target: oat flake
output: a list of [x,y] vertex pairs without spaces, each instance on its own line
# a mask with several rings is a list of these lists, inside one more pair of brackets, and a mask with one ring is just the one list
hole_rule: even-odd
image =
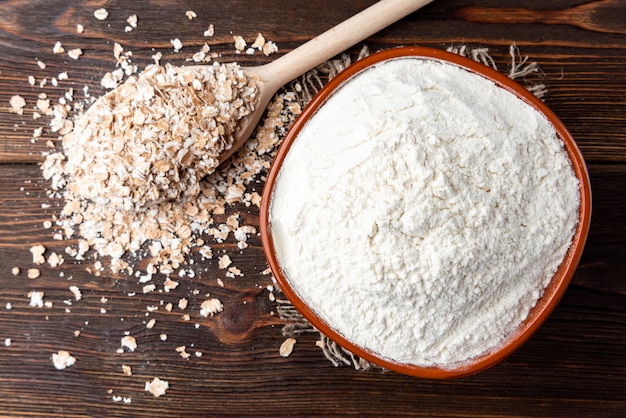
[[58,54],[65,52],[65,50],[63,47],[61,42],[59,41],[57,41],[54,46],[53,49],[53,53]]
[[286,338],[281,345],[279,350],[279,354],[283,357],[288,357],[292,352],[297,339],[294,338]]
[[127,335],[128,336],[124,336],[121,340],[121,346],[127,348],[129,351],[134,352],[137,347],[137,343],[135,338],[133,336]]
[[46,248],[42,245],[35,245],[30,248],[30,252],[32,253],[33,261],[34,264],[40,265],[44,263],[45,263],[45,259],[43,255],[46,250]]
[[26,102],[24,98],[19,95],[13,95],[9,101],[10,107],[9,111],[21,115],[23,114],[23,109],[26,104]]
[[220,300],[215,298],[209,299],[204,301],[201,305],[201,309],[200,314],[204,317],[212,316],[216,313],[223,311],[223,306]]
[[35,268],[30,268],[32,269],[28,269],[27,273],[27,277],[30,279],[38,279],[36,278],[40,277],[40,270]]
[[107,10],[103,8],[101,8],[94,11],[94,17],[98,20],[106,20],[109,14]]
[[155,397],[159,397],[164,395],[169,388],[169,382],[165,380],[162,380],[156,377],[150,382],[145,382],[145,391],[149,392]]
[[68,56],[73,59],[76,60],[83,54],[83,52],[80,48],[76,48],[69,51],[68,52]]
[[61,370],[71,366],[75,364],[76,360],[73,356],[71,356],[69,352],[64,350],[61,350],[56,353],[52,354],[51,358],[56,369]]

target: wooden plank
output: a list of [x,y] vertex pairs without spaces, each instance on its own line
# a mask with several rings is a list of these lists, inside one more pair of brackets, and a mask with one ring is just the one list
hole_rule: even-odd
[[[215,37],[205,39],[203,32],[208,24],[200,19],[188,22],[181,5],[163,4],[162,12],[145,11],[135,32],[124,33],[125,15],[114,10],[105,22],[98,21],[84,8],[70,2],[59,1],[46,3],[45,13],[35,7],[37,3],[14,1],[2,4],[2,15],[12,17],[0,23],[0,28],[7,40],[0,55],[0,67],[5,69],[0,80],[0,104],[5,111],[10,96],[21,94],[28,102],[23,116],[4,113],[0,123],[0,162],[37,162],[42,160],[41,153],[47,150],[46,139],[56,140],[56,135],[46,128],[40,140],[31,142],[33,130],[47,125],[47,118],[33,120],[32,115],[38,94],[44,92],[54,101],[74,87],[75,101],[85,100],[82,88],[89,86],[89,95],[98,96],[104,92],[98,82],[105,72],[115,70],[112,48],[114,41],[133,51],[133,62],[142,67],[151,62],[152,49],[163,52],[163,62],[181,64],[207,41],[223,62],[234,60],[247,65],[264,63],[274,58],[258,55],[234,54],[231,31],[253,38],[259,30],[280,44],[282,54],[371,2],[358,2],[331,8],[327,1],[318,8],[301,6],[299,11],[281,1],[271,7],[262,4],[251,6],[235,2],[227,7],[204,5],[197,13],[211,18],[218,28]],[[367,41],[373,50],[400,44],[419,44],[441,48],[462,42],[490,47],[498,67],[505,72],[510,62],[508,47],[513,41],[520,47],[523,54],[538,62],[544,75],[536,80],[544,83],[549,92],[546,101],[566,124],[578,142],[587,159],[592,162],[609,162],[624,161],[626,138],[624,88],[626,82],[624,46],[619,33],[600,33],[575,25],[535,23],[515,26],[513,33],[510,26],[516,24],[514,12],[490,20],[488,33],[483,28],[487,23],[466,22],[465,18],[476,20],[477,11],[471,8],[440,5],[436,2]],[[178,23],[176,34],[186,42],[182,53],[173,53],[170,42],[172,35],[153,28]],[[67,48],[82,47],[86,53],[75,62],[65,54],[52,54],[52,48],[57,39]],[[276,15],[277,10],[288,12],[297,26],[279,30],[281,20]],[[50,81],[61,72],[67,72],[69,77],[54,88]],[[75,22],[83,22],[88,28],[82,36],[75,33]],[[233,12],[248,10],[247,18],[233,19]],[[158,22],[163,16],[179,16],[169,22]],[[28,85],[28,76],[35,76],[36,86]],[[601,17],[613,24],[610,14],[604,12]],[[460,20],[459,24],[450,25],[450,15]],[[37,59],[47,64],[43,70],[37,66]],[[564,4],[561,14],[567,15],[569,8]],[[49,83],[43,88],[38,87],[44,78]]]
[[[0,222],[0,272],[0,307],[12,302],[12,310],[0,309],[1,337],[13,339],[10,347],[3,348],[0,366],[0,391],[12,394],[0,401],[0,410],[51,414],[57,407],[62,415],[92,415],[97,408],[106,408],[107,417],[131,413],[136,416],[150,416],[156,409],[169,414],[243,414],[260,408],[257,415],[271,415],[280,410],[300,414],[318,413],[323,415],[362,411],[399,416],[413,413],[481,416],[486,405],[502,414],[534,413],[577,415],[624,407],[623,387],[626,383],[626,363],[622,355],[626,347],[624,305],[626,297],[622,284],[625,259],[624,225],[615,229],[613,220],[626,210],[626,200],[612,186],[626,182],[626,169],[621,165],[591,165],[591,176],[594,187],[594,222],[585,254],[572,284],[559,307],[533,339],[502,364],[478,376],[447,382],[431,382],[378,371],[357,372],[347,368],[334,369],[315,345],[316,335],[301,336],[291,357],[283,359],[278,354],[281,321],[270,313],[276,309],[263,287],[270,283],[268,277],[260,274],[258,266],[265,264],[258,242],[234,263],[247,273],[243,278],[225,279],[223,289],[214,280],[220,273],[213,262],[207,263],[206,272],[194,278],[179,279],[180,287],[170,293],[143,293],[137,279],[104,274],[100,277],[84,274],[85,264],[68,263],[56,268],[42,267],[42,277],[32,280],[8,274],[13,266],[32,266],[27,242],[13,237],[27,237],[33,242],[43,242],[53,250],[62,251],[63,244],[49,240],[50,231],[38,227],[54,211],[40,209],[45,182],[29,182],[29,190],[19,190],[24,179],[37,178],[37,168],[29,164],[0,169],[1,203],[5,207],[20,199],[21,213]],[[212,318],[200,318],[197,308],[207,292],[223,301],[225,311]],[[172,388],[164,399],[154,399],[143,391],[143,384],[156,376],[168,380]],[[77,358],[77,364],[65,371],[54,370],[49,355],[64,348]],[[29,308],[27,293],[32,290],[44,291],[51,308]],[[162,307],[169,302],[176,306],[181,295],[189,298],[190,321],[183,320],[179,308],[167,313]],[[115,353],[126,331],[137,338],[137,352]],[[75,302],[68,286],[76,285],[83,291],[83,299]],[[112,403],[112,396],[132,397],[132,404]],[[192,357],[183,360],[175,348],[184,345]],[[123,376],[122,364],[132,366],[133,376]],[[148,319],[156,319],[155,328],[146,329]],[[145,317],[147,306],[160,307]],[[194,288],[201,291],[194,299],[189,296]],[[267,401],[278,396],[280,400],[275,406]],[[160,334],[167,334],[167,341],[161,341]],[[37,398],[37,406],[26,402]],[[163,276],[153,280],[161,284]],[[325,402],[310,403],[315,398]]]
[[[48,130],[46,117],[33,120],[33,108],[40,92],[56,100],[73,86],[75,103],[86,99],[82,86],[89,86],[89,95],[98,96],[105,90],[98,83],[104,72],[114,69],[113,42],[133,51],[133,62],[143,68],[157,50],[163,53],[163,62],[181,63],[207,41],[223,60],[253,65],[267,62],[375,2],[371,0],[331,1],[274,0],[270,2],[229,1],[149,2],[83,2],[67,0],[7,0],[0,4],[0,305],[0,416],[79,416],[311,416],[363,415],[378,416],[620,416],[626,408],[626,289],[623,282],[626,269],[626,198],[622,190],[626,180],[626,54],[623,2],[561,0],[547,4],[534,0],[520,4],[490,0],[439,0],[366,41],[372,50],[414,44],[443,48],[463,43],[488,47],[499,69],[505,73],[510,64],[509,45],[515,41],[521,53],[538,62],[543,72],[526,80],[545,83],[548,93],[545,100],[569,128],[589,163],[593,194],[592,226],[583,257],[569,289],[554,313],[531,340],[501,364],[479,375],[445,382],[418,379],[378,370],[356,371],[349,367],[334,368],[316,345],[317,333],[303,333],[289,358],[279,357],[282,321],[267,289],[272,279],[261,272],[267,267],[258,236],[251,236],[247,250],[239,252],[233,240],[212,244],[215,254],[229,254],[245,276],[229,279],[217,265],[217,257],[207,261],[194,254],[194,277],[172,277],[180,286],[167,292],[162,290],[165,276],[155,275],[156,290],[145,294],[139,277],[102,272],[97,276],[86,271],[94,268],[94,259],[75,261],[69,255],[59,267],[34,266],[29,248],[36,243],[62,255],[70,242],[53,240],[54,228],[43,227],[59,213],[62,201],[49,198],[38,164],[56,135]],[[281,47],[277,56],[235,54],[232,35],[242,35],[252,41],[259,31]],[[155,398],[144,390],[144,383],[156,377],[170,381],[166,396]],[[213,296],[224,302],[224,312],[207,318],[200,315],[200,303]],[[78,361],[66,370],[55,370],[50,355],[67,349]],[[81,47],[85,53],[76,62],[64,54],[52,54],[54,42],[61,41],[66,49]],[[9,98],[20,93],[28,102],[23,116],[8,112]],[[42,291],[50,307],[29,307],[30,291]],[[138,350],[118,352],[126,332],[137,338]],[[258,225],[258,209],[239,206],[247,224]],[[127,16],[138,13],[138,27],[130,33],[124,32]],[[93,10],[105,6],[111,13],[106,21],[95,20]],[[175,54],[169,40],[178,36],[186,46]],[[28,279],[25,270],[36,267],[42,271],[38,279]],[[66,70],[70,78],[52,86],[51,79]],[[202,36],[209,23],[215,24],[215,37]],[[77,301],[68,287],[78,286],[83,298]],[[42,137],[32,141],[33,130],[44,127]],[[193,9],[199,16],[190,22],[184,13]],[[176,349],[183,345],[190,356],[185,360]],[[132,367],[132,376],[124,376],[122,364]],[[76,34],[76,23],[86,26],[83,35]],[[177,306],[181,297],[189,301],[184,310]],[[28,84],[28,75],[36,77],[35,87]],[[47,64],[45,70],[38,67],[36,58]],[[12,267],[20,267],[20,274],[12,275]]]

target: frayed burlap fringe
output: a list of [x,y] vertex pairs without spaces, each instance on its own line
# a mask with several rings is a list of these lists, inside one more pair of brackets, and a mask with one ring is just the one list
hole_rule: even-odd
[[[519,50],[515,44],[509,46],[509,53],[511,60],[509,68],[505,75],[521,84],[538,98],[542,99],[547,92],[545,84],[538,82],[530,82],[526,80],[526,77],[532,74],[540,74],[541,70],[536,62],[528,62],[529,56],[521,56]],[[485,47],[469,47],[466,45],[448,47],[447,51],[469,58],[495,70],[500,71],[495,62],[489,53],[489,49]]]
[[[319,333],[319,339],[316,344],[322,351],[324,355],[335,367],[344,366],[349,366],[357,370],[365,370],[373,368],[384,370],[347,350],[328,338],[309,323],[287,300],[277,299],[277,311],[280,318],[286,322],[281,331],[284,337],[295,337],[309,333]],[[327,82],[353,63],[369,55],[369,49],[365,45],[354,60],[347,54],[343,54],[338,58],[327,62],[308,72],[291,83],[285,90],[295,92],[297,100],[302,107],[309,103],[312,99]],[[543,83],[526,81],[526,77],[533,74],[542,74],[537,62],[529,62],[529,57],[521,55],[516,45],[512,44],[509,49],[510,65],[505,74],[525,87],[538,98],[543,98],[548,91]],[[487,47],[472,47],[465,45],[447,47],[447,51],[472,59],[500,72]]]

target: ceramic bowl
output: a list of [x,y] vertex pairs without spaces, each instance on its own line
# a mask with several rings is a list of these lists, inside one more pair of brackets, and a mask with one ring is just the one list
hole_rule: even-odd
[[[544,322],[555,308],[569,284],[581,257],[589,228],[591,212],[591,193],[588,173],[582,156],[575,142],[564,125],[548,107],[522,86],[496,71],[481,64],[454,54],[435,49],[419,47],[402,47],[377,53],[358,61],[329,82],[312,100],[289,131],[278,153],[268,176],[261,205],[260,226],[263,248],[271,270],[283,292],[301,314],[323,333],[346,349],[371,362],[390,370],[409,375],[427,378],[450,378],[474,374],[496,365],[520,347]],[[271,234],[270,209],[273,191],[282,163],[302,128],[334,91],[360,72],[375,64],[402,57],[433,59],[458,66],[490,80],[498,86],[514,94],[547,118],[563,142],[580,185],[580,203],[578,223],[571,246],[557,271],[541,297],[520,326],[516,328],[500,347],[464,363],[460,366],[424,367],[394,361],[380,356],[346,339],[325,322],[303,301],[285,276],[277,259]]]

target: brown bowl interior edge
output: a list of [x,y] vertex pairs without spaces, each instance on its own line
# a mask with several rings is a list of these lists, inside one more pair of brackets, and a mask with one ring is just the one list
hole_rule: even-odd
[[[333,340],[351,352],[373,363],[393,371],[418,377],[439,379],[458,377],[474,374],[491,367],[506,358],[521,346],[538,329],[551,313],[564,293],[575,271],[582,254],[590,223],[591,211],[591,193],[589,177],[582,154],[564,125],[548,107],[522,86],[500,73],[479,63],[458,55],[435,49],[422,47],[398,47],[373,54],[353,64],[327,83],[306,107],[289,131],[279,150],[268,175],[262,198],[260,212],[260,229],[263,249],[271,270],[281,289],[297,310],[319,330]],[[383,358],[347,340],[312,311],[290,285],[279,264],[276,257],[269,224],[269,210],[273,189],[285,157],[298,134],[307,121],[335,90],[351,78],[371,65],[388,60],[403,57],[429,58],[451,63],[482,76],[514,94],[543,114],[551,123],[564,143],[580,185],[580,197],[579,222],[570,248],[552,280],[535,306],[530,312],[528,317],[505,343],[493,352],[488,352],[466,363],[449,367],[424,367],[396,362]]]

